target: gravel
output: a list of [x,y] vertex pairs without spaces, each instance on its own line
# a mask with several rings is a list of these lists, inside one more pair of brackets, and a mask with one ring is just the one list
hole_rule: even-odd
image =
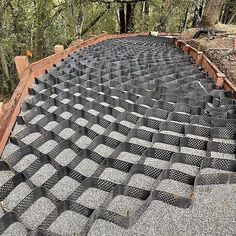
[[55,159],[55,161],[57,161],[60,165],[65,166],[67,165],[76,157],[77,153],[71,149],[70,148],[66,148],[68,149],[65,149],[61,152],[59,153]]
[[49,97],[52,98],[58,97],[57,96],[57,94],[53,94]]
[[52,113],[56,110],[57,110],[58,107],[56,106],[52,106],[46,110],[51,113]]
[[31,191],[30,187],[24,182],[18,184],[10,193],[3,201],[2,203],[6,211],[12,211],[14,207],[18,205]]
[[99,166],[100,165],[90,159],[86,158],[82,160],[77,166],[74,170],[78,172],[87,177],[91,177],[97,169]]
[[195,149],[186,147],[180,147],[182,153],[193,155],[197,155],[199,156],[206,157],[206,151],[204,150]]
[[165,169],[169,168],[169,161],[162,160],[154,158],[149,158],[147,157],[144,162],[144,165],[150,166],[158,169]]
[[88,112],[93,115],[96,116],[100,113],[100,112],[94,109],[89,109]]
[[61,102],[64,104],[66,104],[70,102],[70,100],[68,99],[63,99]]
[[213,141],[221,143],[230,144],[235,144],[235,140],[233,139],[227,139],[213,138],[212,142]]
[[138,138],[132,138],[128,141],[131,143],[132,143],[146,147],[151,147],[152,146],[152,142],[142,139]]
[[105,115],[103,118],[111,122],[115,122],[116,120],[116,118],[110,115]]
[[23,224],[20,223],[20,222],[16,222],[12,224],[0,235],[3,236],[26,236],[28,232],[27,231]]
[[12,154],[19,149],[19,146],[18,146],[14,144],[9,141],[5,147],[3,153],[2,152],[2,157],[3,159],[7,158]]
[[89,208],[96,209],[100,207],[109,193],[109,192],[104,191],[96,188],[89,188],[75,201],[78,203]]
[[199,170],[199,168],[197,166],[184,164],[182,163],[173,163],[170,168],[171,169],[177,170],[184,173],[194,176],[196,176],[198,174]]
[[133,128],[137,125],[135,124],[134,124],[128,121],[124,120],[123,120],[119,122],[120,124],[132,129]]
[[143,201],[137,198],[135,198],[127,196],[122,195],[118,195],[113,199],[109,205],[108,204],[107,210],[114,212],[125,217],[129,217],[138,210],[138,208],[142,205]]
[[114,109],[120,112],[125,112],[125,109],[121,107],[114,107]]
[[57,218],[50,226],[48,229],[51,232],[60,235],[66,236],[79,235],[79,233],[85,225],[87,221],[87,217],[84,216],[84,215],[77,213],[73,211],[67,210],[60,214]]
[[154,148],[166,150],[174,152],[179,152],[180,148],[179,146],[170,145],[170,144],[161,143],[155,142],[157,143],[154,143],[152,147]]
[[32,133],[28,135],[21,139],[21,141],[28,145],[29,144],[31,143],[41,136],[42,135],[38,132],[34,132],[36,133]]
[[142,174],[133,174],[131,178],[128,183],[128,186],[132,186],[138,188],[150,191],[150,190],[152,187],[155,181],[155,179],[146,175]]
[[93,140],[88,137],[89,136],[84,135],[82,136],[77,140],[75,144],[80,148],[82,149],[86,149],[91,143],[92,141]]
[[224,153],[216,152],[211,151],[210,153],[210,157],[214,158],[227,159],[231,160],[235,160],[235,154]]
[[66,120],[70,118],[72,115],[70,112],[64,112],[60,114],[60,118],[61,117]]
[[66,128],[62,130],[59,134],[59,136],[63,138],[64,139],[68,139],[76,132],[72,129],[70,128]]
[[143,117],[143,115],[136,112],[131,112],[131,114],[132,114],[139,117]]
[[126,178],[128,173],[118,170],[117,169],[108,167],[109,168],[105,168],[101,175],[100,174],[99,178],[102,179],[119,184],[123,183],[125,179]]
[[54,121],[49,122],[46,126],[45,124],[44,129],[47,129],[45,130],[50,131],[54,129],[58,124],[58,122]]
[[74,96],[80,96],[82,94],[80,93],[75,93]]
[[52,187],[50,191],[54,196],[60,200],[66,200],[72,193],[73,192],[79,187],[80,183],[75,180],[72,178],[68,176],[64,176],[63,178]]
[[14,177],[14,173],[12,171],[8,170],[1,170],[0,173],[1,174],[0,177],[1,175],[0,182],[0,186],[2,186],[8,181],[12,178]]
[[125,142],[127,140],[127,136],[124,135],[116,131],[112,131],[108,136],[121,142]]
[[208,174],[217,174],[224,173],[228,174],[233,173],[233,172],[225,170],[216,169],[210,168],[205,168],[201,170],[200,173],[201,175]]
[[14,168],[17,172],[21,172],[23,171],[36,160],[37,160],[37,157],[36,156],[32,154],[29,154],[21,158],[19,162],[15,165],[14,164]]
[[166,130],[163,130],[159,132],[167,135],[172,135],[180,137],[184,137],[184,134],[176,132]]
[[57,146],[58,143],[56,141],[52,140],[49,140],[43,144],[39,147],[38,148],[39,151],[44,154],[48,153],[56,146]]
[[42,114],[36,116],[28,123],[35,124],[43,118],[46,116]]
[[90,97],[85,98],[89,101],[94,101],[94,98]]
[[89,121],[83,118],[77,118],[79,119],[75,120],[75,124],[76,123],[79,125],[84,127],[85,126],[86,126]]
[[50,164],[46,164],[42,166],[30,179],[35,185],[39,187],[40,186],[49,179],[52,175],[56,173],[57,170]]
[[73,107],[79,110],[83,109],[85,107],[83,105],[79,104],[75,104]]
[[104,106],[109,107],[111,105],[109,103],[105,102],[101,102],[100,104]]
[[157,133],[158,131],[158,130],[144,126],[141,126],[137,128],[148,131],[153,133]]
[[141,157],[140,155],[132,154],[134,153],[125,152],[121,152],[117,158],[117,159],[131,163],[135,164],[136,162],[137,164],[140,159]]
[[50,213],[54,210],[55,206],[48,198],[42,197],[37,200],[21,215],[21,219],[25,226],[32,230],[36,229],[46,218]]
[[169,179],[165,179],[160,182],[156,189],[162,191],[174,194],[182,197],[186,197],[186,198],[190,197],[193,191],[193,187],[192,185],[188,185],[184,183],[175,180]]
[[186,134],[185,136],[189,138],[198,139],[200,140],[209,141],[209,138],[207,137],[194,135],[190,134]]
[[40,106],[41,106],[46,102],[42,101],[40,101],[35,104],[35,105],[39,107]]
[[101,135],[102,134],[104,133],[106,129],[103,127],[97,124],[95,124],[91,127],[91,131],[92,130],[97,133]]
[[97,153],[102,156],[107,158],[108,157],[113,153],[114,149],[108,146],[103,144],[99,144],[93,151]]

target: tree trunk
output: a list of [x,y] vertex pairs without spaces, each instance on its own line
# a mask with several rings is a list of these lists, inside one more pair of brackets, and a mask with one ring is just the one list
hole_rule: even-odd
[[42,59],[44,56],[45,39],[44,34],[44,29],[45,31],[44,24],[45,19],[47,16],[47,11],[46,13],[47,5],[47,1],[38,0],[36,10],[36,30],[35,34],[34,53],[34,61]]
[[5,56],[5,53],[3,48],[1,44],[0,45],[0,71],[2,72],[3,76],[3,87],[1,92],[6,93],[10,92],[11,87],[12,83],[11,82],[9,73],[7,63]]
[[80,39],[81,37],[83,25],[84,19],[84,7],[82,1],[80,0],[80,4],[79,13],[77,20],[77,38]]
[[119,11],[120,23],[120,32],[121,34],[126,32],[126,28],[125,15],[125,11],[124,4],[121,4]]
[[207,4],[206,2],[205,10],[204,10],[201,23],[203,28],[208,28],[212,27],[219,22],[220,15],[221,11],[224,1],[225,0],[208,0]]
[[150,12],[149,5],[149,0],[146,0],[144,3],[144,22],[145,20],[144,25],[145,28],[143,29],[146,31],[148,31],[149,25],[149,10]]

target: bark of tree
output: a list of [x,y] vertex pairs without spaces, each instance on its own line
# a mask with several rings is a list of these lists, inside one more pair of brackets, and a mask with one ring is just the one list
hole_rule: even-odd
[[6,59],[4,50],[0,42],[0,71],[2,72],[3,76],[3,87],[1,92],[6,93],[8,93],[10,91],[11,87],[11,82],[9,73]]
[[79,14],[77,20],[77,38],[80,39],[81,37],[83,25],[84,19],[84,7],[82,1],[83,0],[80,0]]
[[213,27],[213,26],[219,22],[219,21],[221,10],[223,6],[224,0],[208,0],[206,4],[205,9],[203,13],[202,19],[201,23],[202,27],[207,28]]
[[127,3],[126,16],[126,32],[125,30],[126,34],[128,32],[133,32],[134,30],[134,17],[135,3]]
[[125,11],[124,4],[121,4],[119,10],[120,24],[120,32],[121,34],[126,32],[126,26],[125,15]]

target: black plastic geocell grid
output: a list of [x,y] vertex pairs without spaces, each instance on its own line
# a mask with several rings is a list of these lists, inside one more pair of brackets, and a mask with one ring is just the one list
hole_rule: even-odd
[[[157,186],[164,180],[168,179],[192,186],[236,182],[235,151],[235,101],[230,93],[214,87],[213,81],[193,63],[189,57],[173,46],[171,39],[148,36],[108,40],[93,46],[79,50],[47,71],[41,78],[35,80],[35,84],[29,91],[29,95],[23,105],[16,124],[25,125],[25,129],[17,133],[12,132],[11,141],[20,149],[8,156],[0,164],[0,172],[11,170],[15,175],[1,186],[1,200],[4,200],[17,185],[24,181],[33,191],[15,207],[13,212],[6,212],[0,220],[2,234],[12,223],[20,221],[20,217],[39,197],[46,197],[56,205],[55,209],[47,215],[43,223],[34,230],[26,229],[30,235],[57,235],[47,230],[50,226],[64,211],[69,210],[88,217],[86,223],[77,234],[87,235],[94,221],[99,218],[112,222],[124,228],[132,227],[154,199],[183,208],[190,207],[194,200],[164,191],[155,190]],[[131,215],[124,216],[108,210],[109,204],[119,195],[127,196],[142,200],[142,205]],[[97,209],[91,209],[75,201],[89,188],[96,188],[109,193],[102,203]],[[80,184],[66,199],[57,199],[50,191],[56,183],[67,176]],[[57,171],[37,188],[29,179],[48,163]],[[152,187],[148,190],[129,186],[129,181],[136,173],[154,180]],[[99,178],[107,167],[124,172],[126,176],[122,184]],[[86,176],[75,170],[84,159],[88,159],[98,167],[93,171],[92,176]],[[65,149],[70,149],[77,154],[66,166],[62,166],[55,159]],[[35,160],[27,165],[19,173],[13,168],[27,155],[35,156]],[[193,176],[172,168],[174,163],[196,168],[198,172]],[[111,155],[103,156],[95,151],[96,147],[101,144],[113,149]],[[123,151],[137,156],[136,161],[123,161],[118,158]],[[200,175],[200,169],[211,168],[220,172],[212,175]],[[55,147],[39,151],[40,146],[51,140],[56,142]],[[166,167],[145,165],[147,159],[155,161],[164,162]],[[77,146],[84,135],[89,141],[82,147]],[[93,125],[99,125],[104,132],[96,132]],[[33,137],[36,132],[41,136],[31,140],[24,138]],[[63,131],[71,129],[71,133],[62,136]],[[138,144],[129,141],[133,138],[139,139]],[[194,154],[190,156],[188,149]]]

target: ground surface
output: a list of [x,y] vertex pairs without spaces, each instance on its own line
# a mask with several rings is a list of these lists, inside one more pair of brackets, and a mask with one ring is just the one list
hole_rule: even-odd
[[236,210],[235,196],[236,192],[235,129],[235,100],[222,90],[216,90],[211,79],[191,62],[190,58],[172,44],[170,39],[149,36],[110,40],[76,52],[50,70],[35,83],[23,105],[10,139],[4,151],[0,165],[0,235],[41,235],[45,236],[64,235],[116,236],[197,235],[234,235],[236,230],[235,214]]
[[217,66],[235,85],[236,83],[236,50],[233,46],[233,39],[236,38],[236,25],[228,25],[218,24],[215,28],[226,32],[227,36],[217,36],[208,40],[208,37],[201,37],[197,39],[192,39],[192,37],[198,29],[191,29],[181,34],[181,38],[192,46],[196,48],[200,51],[203,51]]

